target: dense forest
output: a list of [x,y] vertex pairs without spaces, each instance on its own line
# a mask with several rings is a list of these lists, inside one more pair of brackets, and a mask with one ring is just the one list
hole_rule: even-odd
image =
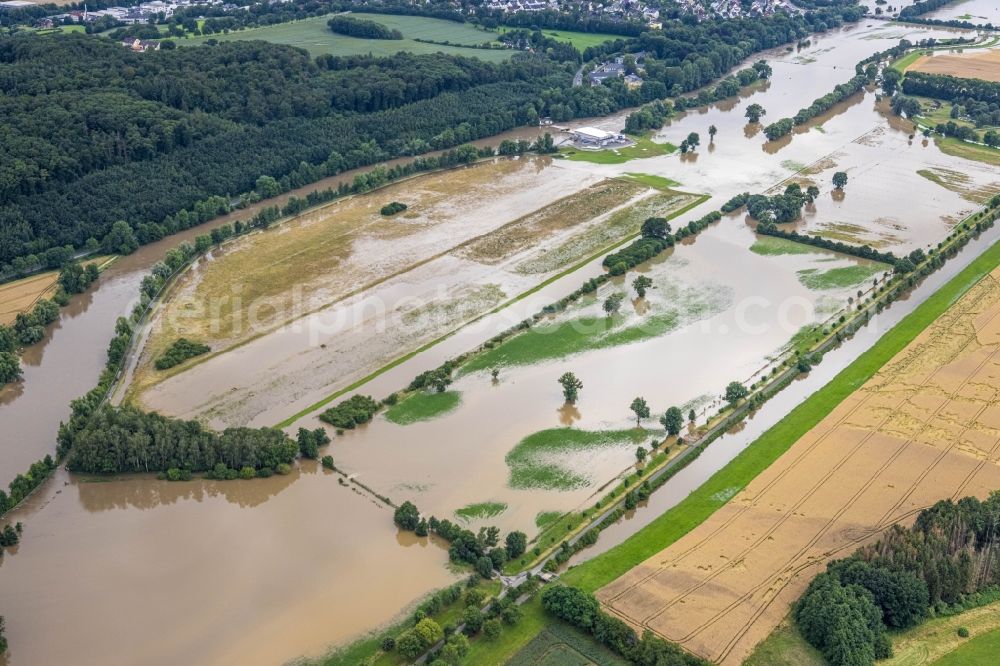
[[[79,248],[102,241],[116,221],[126,221],[142,244],[178,230],[164,221],[184,209],[202,222],[253,190],[260,176],[272,176],[288,189],[349,169],[400,156],[446,148],[552,116],[557,120],[596,115],[698,89],[754,53],[860,17],[858,7],[842,7],[799,15],[683,24],[640,35],[631,48],[647,51],[647,83],[633,92],[619,82],[604,86],[572,88],[571,78],[577,64],[565,50],[551,56],[520,54],[502,65],[440,54],[417,56],[401,54],[387,58],[322,56],[313,60],[301,49],[260,42],[229,42],[206,47],[134,53],[107,40],[79,35],[17,36],[0,40],[0,110],[5,120],[0,145],[6,157],[0,168],[0,264],[68,245]],[[591,56],[601,56],[600,49],[587,49]]]
[[955,502],[944,500],[921,512],[910,529],[895,525],[875,544],[861,548],[847,559],[831,562],[825,572],[816,577],[794,608],[794,618],[805,639],[819,649],[833,666],[861,666],[891,655],[891,645],[886,634],[887,629],[903,629],[919,624],[925,617],[952,613],[977,604],[983,592],[996,591],[1000,581],[1000,531],[1000,493],[994,493],[983,503],[972,497]]

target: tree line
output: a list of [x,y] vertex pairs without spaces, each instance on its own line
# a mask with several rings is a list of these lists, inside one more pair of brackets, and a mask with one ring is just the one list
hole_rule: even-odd
[[757,233],[786,239],[801,243],[874,261],[895,265],[900,260],[891,252],[882,252],[874,249],[867,245],[859,246],[825,238],[815,235],[800,234],[796,231],[785,231],[778,228],[772,223],[760,223],[756,229]]
[[860,548],[848,558],[831,562],[824,573],[818,575],[794,607],[793,616],[804,638],[819,650],[833,666],[862,666],[890,656],[893,651],[886,630],[902,630],[919,624],[927,617],[951,614],[978,605],[979,595],[1000,585],[1000,531],[1000,494],[994,492],[985,502],[969,496],[956,502],[943,500],[920,513],[911,528],[893,525],[877,543]]
[[865,73],[854,77],[846,83],[835,86],[833,91],[817,99],[808,107],[801,109],[791,118],[784,118],[768,125],[764,129],[764,133],[768,140],[775,140],[790,133],[795,126],[801,125],[829,110],[839,103],[862,90],[866,84],[872,80]]
[[956,0],[919,0],[911,5],[904,7],[899,11],[898,16],[901,19],[907,19],[921,15],[935,10],[954,2]]
[[962,78],[950,75],[938,74],[912,71],[907,73],[902,83],[902,89],[905,94],[929,97],[950,101],[963,100],[967,103],[971,101],[980,102],[990,106],[1000,105],[1000,82],[993,82],[980,79]]
[[335,33],[364,39],[403,40],[403,35],[399,30],[390,28],[384,25],[371,20],[342,15],[337,15],[328,20],[327,24],[331,31]]

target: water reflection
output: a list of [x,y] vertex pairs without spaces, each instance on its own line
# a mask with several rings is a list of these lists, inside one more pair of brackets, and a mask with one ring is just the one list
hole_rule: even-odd
[[306,461],[305,465],[296,468],[286,475],[274,475],[268,478],[232,481],[209,480],[198,478],[187,481],[172,482],[158,479],[151,475],[140,475],[105,479],[72,475],[68,483],[77,491],[81,505],[88,513],[130,508],[146,510],[183,501],[203,502],[209,499],[219,498],[243,508],[256,507],[278,495],[305,474],[315,475],[317,470],[316,461]]

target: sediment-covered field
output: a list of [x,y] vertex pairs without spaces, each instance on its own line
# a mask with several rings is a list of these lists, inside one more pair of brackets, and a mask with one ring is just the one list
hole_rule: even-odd
[[998,268],[978,283],[968,293],[754,481],[705,522],[683,538],[599,591],[598,596],[607,609],[630,623],[651,630],[704,657],[727,664],[738,664],[779,622],[816,572],[830,559],[848,554],[893,524],[912,520],[916,513],[940,499],[976,495],[982,497],[1000,486],[1000,272]]

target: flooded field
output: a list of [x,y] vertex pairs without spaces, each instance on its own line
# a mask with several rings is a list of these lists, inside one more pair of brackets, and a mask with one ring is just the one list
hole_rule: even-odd
[[[747,251],[756,238],[740,218],[727,218],[687,244],[641,268],[654,284],[644,300],[630,296],[619,315],[605,319],[600,305],[608,294],[632,292],[623,278],[614,281],[579,305],[500,346],[459,370],[459,378],[448,389],[461,395],[461,406],[430,421],[400,425],[381,417],[363,429],[337,438],[330,450],[340,466],[393,497],[412,499],[422,510],[441,515],[472,502],[493,501],[505,503],[510,509],[490,522],[533,533],[537,512],[574,509],[613,476],[630,468],[638,442],[627,439],[566,452],[542,452],[548,463],[585,480],[570,487],[512,488],[510,457],[517,442],[539,431],[567,426],[594,432],[625,429],[636,423],[627,406],[635,395],[648,397],[656,417],[673,404],[703,412],[729,380],[749,381],[760,373],[804,324],[835,315],[858,288],[868,289],[867,281],[829,289],[811,289],[798,277],[806,271],[829,272],[862,263],[824,252],[772,256]],[[556,379],[567,370],[573,371],[585,384],[576,406],[565,406]],[[312,416],[292,426],[320,426]],[[492,382],[488,370],[500,368],[498,381]],[[475,433],[475,446],[470,446],[468,433]]]
[[[476,346],[600,273],[599,258],[562,277],[559,273],[642,221],[620,216],[665,193],[622,185],[618,177],[641,172],[677,181],[679,191],[709,194],[710,200],[670,221],[675,226],[700,217],[740,191],[758,192],[811,178],[823,193],[798,228],[876,243],[897,253],[936,242],[975,204],[959,193],[919,175],[918,170],[949,169],[968,175],[970,188],[982,190],[998,179],[984,166],[944,155],[878,109],[874,93],[861,94],[781,142],[770,144],[742,115],[751,99],[767,108],[767,121],[789,116],[852,75],[856,61],[903,38],[916,39],[945,32],[874,22],[816,37],[805,50],[767,53],[775,79],[744,96],[676,118],[656,139],[676,143],[695,130],[704,142],[695,155],[670,155],[612,165],[530,159],[516,163],[522,170],[454,192],[444,177],[437,188],[396,198],[426,217],[378,219],[383,193],[334,205],[354,212],[340,218],[313,211],[298,221],[240,241],[197,267],[177,294],[193,294],[202,276],[215,292],[236,276],[224,259],[247,244],[247,287],[262,299],[307,315],[298,331],[271,318],[259,338],[223,325],[214,343],[240,346],[182,371],[144,392],[143,401],[171,413],[197,415],[212,423],[276,424],[385,363],[536,285],[544,287],[393,367],[360,388],[381,398],[445,359]],[[139,662],[275,663],[320,650],[390,619],[401,606],[451,580],[444,550],[398,543],[388,513],[321,472],[243,483],[161,483],[145,477],[94,484],[61,475],[13,517],[27,523],[23,545],[0,563],[0,591],[11,643],[10,664]],[[621,312],[608,326],[595,299],[543,324],[574,344],[572,355],[497,358],[499,381],[492,382],[488,367],[467,369],[450,388],[453,396],[428,419],[385,418],[335,439],[328,451],[340,466],[394,500],[413,499],[423,511],[445,518],[466,507],[467,522],[535,532],[539,514],[572,510],[634,462],[635,440],[600,434],[635,427],[628,403],[639,394],[648,399],[656,417],[670,404],[707,411],[727,381],[758,378],[804,324],[833,316],[882,269],[826,252],[785,253],[762,245],[742,215],[737,213],[639,269],[655,283],[646,299],[637,299],[627,279],[609,283],[597,297],[626,292]],[[1,470],[12,475],[52,449],[56,427],[70,399],[93,385],[116,314],[126,312],[144,268],[181,239],[174,236],[155,251],[146,247],[107,274],[74,319],[67,314],[46,349],[45,368],[18,396],[1,392],[0,425],[32,442],[21,448],[4,436]],[[531,464],[550,465],[577,480],[569,487],[512,487],[513,474],[528,450]],[[553,437],[529,437],[568,426],[596,435],[572,451],[541,446]],[[585,382],[576,407],[565,407],[556,378],[569,369]],[[354,225],[353,247],[375,261],[350,265],[339,251]],[[386,311],[409,319],[414,334],[376,323]],[[833,194],[830,176],[845,169],[850,179],[842,198]],[[581,122],[620,130],[624,114]],[[342,315],[324,323],[325,304],[340,298]],[[287,300],[289,277],[303,287],[301,301]],[[679,210],[688,198],[657,202],[658,210]],[[468,209],[445,211],[448,196],[461,197]],[[579,193],[593,214],[585,218],[569,195]],[[352,296],[374,275],[385,276],[377,287]],[[317,327],[339,333],[322,341],[309,335]],[[315,412],[291,426],[318,424]],[[300,260],[283,256],[291,247],[304,251]],[[287,383],[268,384],[279,367]],[[713,143],[706,140],[711,123],[720,129]],[[96,606],[110,609],[106,616],[86,612]]]
[[[162,375],[148,367],[160,348],[181,336],[212,344],[212,331],[229,328],[243,318],[252,325],[243,335],[252,337],[255,309],[270,308],[277,313],[317,311],[273,333],[165,380],[140,396],[143,405],[174,414],[205,419],[214,426],[276,422],[273,406],[287,404],[316,391],[329,393],[368,374],[402,353],[415,348],[533,288],[555,272],[637,232],[645,217],[667,214],[694,201],[693,195],[658,191],[638,183],[585,178],[552,167],[548,159],[527,158],[500,161],[411,181],[376,198],[358,197],[339,207],[325,208],[288,227],[252,236],[224,253],[201,262],[155,320],[153,337],[144,350],[138,388]],[[360,209],[362,221],[374,215],[379,226],[351,232],[339,261],[316,239],[329,237],[327,226],[345,223]],[[314,289],[258,273],[293,275],[312,256],[330,267],[312,272]],[[377,210],[393,197],[421,202],[388,223]],[[241,306],[217,315],[211,312],[222,291],[261,293],[258,297],[241,292]],[[426,202],[420,197],[433,187],[442,188],[451,176],[459,180],[449,195]],[[337,290],[348,296],[327,307],[310,307],[310,300],[336,299]],[[593,182],[577,200],[565,194]],[[248,262],[264,268],[244,270]],[[286,262],[281,247],[292,250]]]
[[952,2],[923,16],[939,20],[961,20],[976,24],[992,23],[995,27],[1000,21],[1000,2],[996,0],[960,0]]
[[790,606],[825,563],[875,539],[892,524],[909,521],[940,499],[973,495],[984,498],[1000,485],[998,382],[1000,375],[1000,271],[995,269],[772,465],[695,530],[598,592],[599,599],[615,614],[641,629],[649,629],[716,663],[737,664],[785,617]]
[[[91,482],[62,473],[11,518],[28,524],[21,543],[0,561],[0,591],[11,647],[0,664],[239,664],[272,666],[301,654],[320,655],[326,646],[375,628],[431,590],[458,580],[447,568],[447,551],[439,545],[395,530],[390,510],[338,483],[339,476],[313,466],[253,483],[211,482],[172,483],[145,477]],[[370,586],[380,580],[376,594]]]

